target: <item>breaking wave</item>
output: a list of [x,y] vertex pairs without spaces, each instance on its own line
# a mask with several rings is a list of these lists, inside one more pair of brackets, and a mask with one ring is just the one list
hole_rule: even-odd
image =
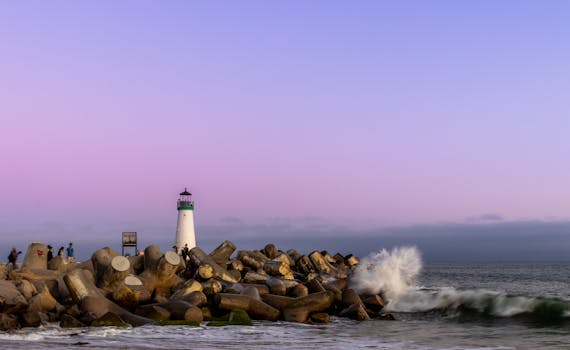
[[524,317],[540,322],[557,322],[570,320],[570,303],[566,301],[557,299],[536,298],[510,295],[505,293],[485,290],[457,290],[453,288],[444,288],[431,290],[421,289],[409,290],[402,294],[396,299],[388,303],[385,310],[395,312],[420,313],[434,311],[441,311],[451,316],[460,316],[473,314],[481,316],[502,318],[519,317]]
[[419,288],[416,284],[416,280],[422,269],[421,255],[417,248],[413,247],[394,248],[391,252],[384,250],[370,255],[363,259],[351,277],[350,287],[362,294],[382,294],[386,302],[384,310],[388,312],[409,313],[426,313],[436,311],[442,312],[449,316],[459,316],[472,315],[496,318],[508,318],[517,317],[530,319],[541,323],[560,322],[570,321],[570,302],[563,300],[510,295],[506,293],[486,290],[459,290],[451,287],[432,289]]
[[382,293],[389,302],[396,300],[409,289],[414,288],[415,281],[422,268],[422,262],[419,250],[415,247],[402,247],[400,248],[395,248],[390,252],[384,249],[379,252],[371,254],[363,259],[356,269],[351,277],[351,287],[360,293],[364,293],[375,294]]

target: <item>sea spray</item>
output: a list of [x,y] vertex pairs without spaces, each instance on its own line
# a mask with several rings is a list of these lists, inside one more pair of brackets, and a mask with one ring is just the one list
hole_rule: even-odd
[[364,293],[375,294],[382,293],[389,303],[396,300],[404,293],[408,290],[413,287],[415,279],[422,269],[422,264],[421,255],[416,247],[398,247],[389,252],[384,249],[377,253],[373,253],[362,259],[351,278],[351,287],[360,293]]

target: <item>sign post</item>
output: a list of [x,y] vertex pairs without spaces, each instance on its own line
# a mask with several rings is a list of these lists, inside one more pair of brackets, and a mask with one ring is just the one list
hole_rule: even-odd
[[125,253],[125,247],[134,247],[135,249],[135,256],[138,251],[137,242],[137,232],[122,232],[122,254],[124,257]]

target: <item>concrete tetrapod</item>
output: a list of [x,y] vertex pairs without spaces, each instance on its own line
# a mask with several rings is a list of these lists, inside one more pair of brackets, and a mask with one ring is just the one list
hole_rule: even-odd
[[384,305],[384,301],[380,295],[372,295],[368,296],[360,296],[361,299],[364,304],[367,308],[369,308],[374,311],[380,311],[383,309]]
[[270,259],[272,259],[276,257],[279,253],[279,252],[275,245],[271,243],[270,243],[266,245],[263,250],[264,254]]
[[122,282],[117,285],[112,294],[112,299],[117,303],[123,307],[133,312],[139,304],[149,302],[151,298],[151,294],[147,291],[142,282],[138,277],[131,275],[127,275]]
[[135,315],[109,300],[95,286],[93,277],[89,271],[81,269],[76,269],[66,274],[63,279],[69,290],[71,296],[76,303],[78,303],[81,311],[93,316],[95,318],[100,318],[108,312],[116,313],[127,322],[134,326],[144,325],[152,322],[152,320]]
[[212,259],[218,264],[222,266],[226,264],[230,257],[236,249],[236,246],[230,241],[226,240],[216,248],[209,254]]
[[170,312],[170,318],[174,320],[179,320],[194,321],[198,323],[203,322],[203,318],[202,311],[198,307],[193,305],[190,303],[183,300],[172,300],[164,303],[158,304],[158,306],[167,310]]
[[263,270],[268,274],[272,276],[282,276],[286,275],[291,272],[290,265],[287,263],[280,261],[269,261],[263,264]]
[[162,307],[157,304],[151,304],[149,305],[144,305],[137,307],[135,312],[137,315],[145,317],[154,320],[158,321],[162,321],[169,320],[172,314],[166,309]]
[[297,281],[277,278],[264,274],[250,271],[245,274],[242,280],[244,283],[259,284],[265,284],[269,287],[271,294],[282,295],[286,295],[288,291],[293,289],[299,284]]
[[244,264],[243,265],[247,266],[251,268],[255,271],[258,271],[262,269],[263,263],[262,263],[251,257],[247,255],[246,255],[242,257],[240,261]]
[[272,306],[281,311],[287,306],[294,303],[294,302],[298,299],[289,297],[270,294],[264,294],[266,295],[261,295],[261,299],[266,303]]
[[137,275],[143,272],[145,268],[144,261],[145,263],[145,256],[143,255],[138,255],[134,256],[128,256],[127,258],[129,259],[130,265],[130,273],[134,275]]
[[54,256],[48,263],[48,269],[60,272],[64,272],[66,271],[68,266],[67,265],[65,261],[63,256]]
[[105,247],[95,251],[91,257],[91,261],[93,269],[93,273],[97,287],[102,287],[102,278],[111,262],[114,257],[119,256],[119,254],[110,247]]
[[111,290],[115,290],[119,284],[123,282],[129,275],[130,263],[128,259],[122,256],[116,256],[112,258],[110,264],[106,268],[99,282],[101,287]]
[[268,285],[262,284],[239,283],[234,283],[222,282],[223,288],[222,292],[227,293],[236,294],[240,294],[248,287],[253,287],[257,289],[259,294],[262,295],[271,293],[270,292]]
[[169,251],[157,258],[158,252],[154,246],[149,246],[145,251],[150,250],[150,257],[151,261],[147,264],[145,252],[145,270],[138,276],[149,293],[153,296],[155,301],[159,302],[166,301],[170,296],[175,287],[182,284],[183,280],[176,274],[181,260],[180,256],[173,251]]
[[328,309],[334,301],[334,294],[329,291],[310,294],[304,297],[297,298],[294,303],[288,305],[282,310],[284,321],[305,323],[311,313],[322,312]]
[[270,260],[267,256],[262,253],[257,251],[247,250],[239,250],[237,254],[237,258],[241,261],[243,257],[248,256],[252,258],[261,263],[261,265]]
[[261,301],[246,295],[220,293],[215,296],[215,304],[220,309],[230,311],[236,309],[241,309],[247,312],[250,318],[264,320],[275,321],[279,318],[280,312],[279,310]]
[[189,279],[172,294],[170,298],[172,300],[183,299],[185,296],[197,291],[201,292],[203,289],[202,285],[200,283],[193,279]]
[[29,270],[39,269],[43,270],[47,269],[47,246],[42,243],[34,242],[29,245],[21,267],[22,270],[31,269]]
[[276,257],[271,260],[274,261],[280,261],[290,266],[295,266],[295,260],[287,254],[281,253],[279,253]]
[[12,313],[17,312],[24,309],[28,307],[28,303],[26,299],[22,294],[11,281],[4,280],[0,280],[0,296],[2,307],[2,312],[7,313]]
[[357,320],[361,321],[366,320],[371,320],[362,301],[360,297],[357,292],[352,289],[348,288],[342,292],[342,303],[347,307],[341,311],[339,315],[348,317]]
[[215,279],[210,279],[210,280],[203,282],[202,283],[202,290],[207,296],[211,296],[216,295],[216,294],[221,292],[223,288],[221,282]]
[[222,267],[213,260],[213,258],[206,254],[200,247],[195,247],[190,250],[189,255],[189,261],[195,266],[199,266],[203,264],[209,264],[213,269],[214,277],[230,282],[238,282],[238,280],[228,273],[226,269]]
[[339,313],[339,316],[348,317],[355,320],[361,321],[370,320],[370,318],[363,304],[359,302],[352,305],[346,308]]
[[180,299],[178,300],[182,300],[188,302],[193,305],[197,307],[201,307],[207,304],[207,297],[203,292],[199,291],[195,291],[184,296]]
[[302,256],[297,250],[293,249],[290,249],[287,251],[287,255],[296,263],[301,257]]
[[226,264],[228,271],[235,270],[241,272],[245,267],[244,265],[240,260],[236,259],[232,259]]

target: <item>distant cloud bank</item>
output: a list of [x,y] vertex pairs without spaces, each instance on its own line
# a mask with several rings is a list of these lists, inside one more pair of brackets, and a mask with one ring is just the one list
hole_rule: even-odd
[[[536,220],[512,221],[504,220],[499,214],[485,214],[459,223],[446,223],[376,228],[358,228],[336,225],[324,219],[315,217],[297,218],[275,218],[263,223],[247,223],[237,218],[222,218],[217,225],[197,226],[197,243],[206,250],[210,250],[225,240],[231,240],[241,249],[260,249],[267,243],[273,242],[282,250],[293,248],[305,253],[315,250],[327,250],[344,254],[352,253],[363,256],[380,249],[401,246],[417,246],[427,261],[570,261],[570,221],[542,221]],[[122,225],[110,225],[106,227],[66,225],[62,223],[48,223],[36,227],[12,229],[3,227],[0,237],[0,243],[6,253],[12,245],[23,248],[31,239],[57,245],[73,240],[77,246],[81,258],[86,258],[94,249],[108,246],[120,251],[119,238]],[[158,225],[138,228],[141,249],[151,243],[158,244],[165,250],[170,249],[174,235],[174,227]]]
[[330,224],[324,220],[306,223],[299,219],[282,219],[264,224],[256,224],[236,223],[205,227],[201,230],[206,234],[201,239],[203,243],[213,244],[223,239],[229,239],[244,244],[249,248],[261,248],[266,242],[273,242],[283,249],[294,248],[306,251],[320,249],[365,255],[375,250],[405,245],[417,246],[427,260],[434,261],[466,260],[477,261],[537,261],[570,260],[570,221],[507,221],[497,214],[485,214],[470,219],[463,223],[447,223],[365,229],[358,229]]

